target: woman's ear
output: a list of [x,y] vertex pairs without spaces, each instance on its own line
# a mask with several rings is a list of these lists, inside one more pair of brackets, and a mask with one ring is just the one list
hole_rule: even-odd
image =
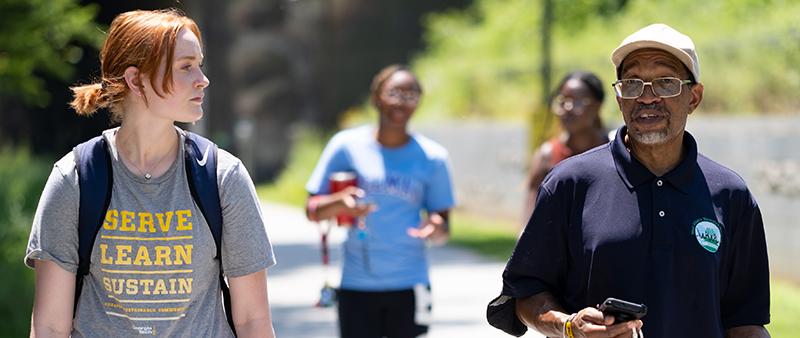
[[141,79],[140,72],[136,66],[130,66],[126,68],[123,76],[128,87],[133,94],[140,97],[144,97],[144,87]]

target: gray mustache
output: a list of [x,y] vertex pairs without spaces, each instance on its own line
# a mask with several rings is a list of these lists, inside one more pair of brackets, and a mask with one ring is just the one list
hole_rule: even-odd
[[661,113],[665,113],[665,110],[663,105],[658,103],[652,103],[650,104],[641,104],[636,106],[633,112],[634,116],[638,115],[640,111],[645,110],[653,110],[657,111]]

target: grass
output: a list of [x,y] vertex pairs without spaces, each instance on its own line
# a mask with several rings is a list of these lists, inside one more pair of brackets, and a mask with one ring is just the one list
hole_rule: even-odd
[[295,136],[295,141],[286,166],[278,178],[273,182],[258,185],[256,188],[258,196],[262,199],[300,207],[304,206],[308,194],[304,189],[306,181],[310,176],[313,170],[313,166],[317,163],[325,143],[327,139],[325,134],[311,129],[300,129]]
[[467,248],[484,255],[499,260],[504,261],[508,259],[517,241],[516,225],[509,221],[492,219],[483,216],[468,214],[463,214],[456,210],[452,217],[452,234],[450,243]]
[[800,286],[785,280],[773,278],[771,281],[771,322],[767,327],[772,337],[779,338],[784,338],[797,337],[800,327]]

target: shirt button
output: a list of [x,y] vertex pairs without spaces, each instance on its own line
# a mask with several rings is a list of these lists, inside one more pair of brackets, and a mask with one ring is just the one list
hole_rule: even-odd
[[661,180],[657,180],[656,185],[657,183],[657,186],[661,187],[663,185],[663,181]]
[[663,211],[659,211],[659,213],[658,213],[660,217],[664,217],[665,216],[665,212]]

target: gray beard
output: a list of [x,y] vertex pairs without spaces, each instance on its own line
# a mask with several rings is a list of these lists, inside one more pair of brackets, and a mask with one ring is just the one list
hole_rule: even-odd
[[631,133],[631,135],[638,143],[649,145],[653,145],[665,143],[668,139],[668,135],[667,130],[660,130],[662,131],[657,131],[642,133]]

